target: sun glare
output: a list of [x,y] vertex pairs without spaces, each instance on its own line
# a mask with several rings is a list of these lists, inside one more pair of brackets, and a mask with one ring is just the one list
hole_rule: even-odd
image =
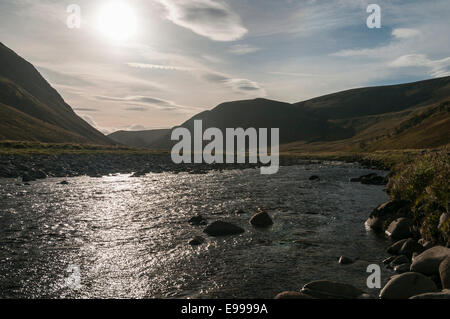
[[135,34],[137,30],[137,25],[136,16],[133,8],[123,2],[118,1],[114,2],[109,2],[102,7],[99,14],[97,28],[105,36],[115,42],[124,42]]

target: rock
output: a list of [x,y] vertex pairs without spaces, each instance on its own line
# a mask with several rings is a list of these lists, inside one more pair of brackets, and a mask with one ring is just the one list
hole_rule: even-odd
[[257,213],[251,217],[250,221],[250,225],[251,224],[256,227],[268,227],[274,224],[271,218],[268,213],[264,212],[259,212]]
[[313,299],[312,297],[307,295],[300,292],[292,291],[284,291],[286,292],[282,292],[276,295],[274,299]]
[[362,184],[373,185],[386,185],[388,181],[387,178],[380,176],[379,175],[375,173],[370,173],[372,174],[365,175],[358,178],[351,179],[352,182],[361,182]]
[[401,255],[397,257],[389,264],[389,267],[394,268],[397,266],[411,262],[410,261],[406,256],[402,255]]
[[411,266],[411,271],[417,272],[422,274],[432,276],[430,275],[438,274],[439,270],[440,263],[450,255],[450,249],[442,246],[435,246],[425,251],[416,257],[413,262]]
[[382,263],[388,265],[396,258],[397,258],[396,256],[393,256],[389,257],[383,260]]
[[418,242],[413,239],[408,239],[402,246],[398,253],[406,256],[409,258],[411,258],[414,252],[415,253],[419,254],[422,253],[424,251],[424,247],[418,243]]
[[47,174],[41,170],[38,170],[33,172],[33,177],[36,179],[43,179],[47,178]]
[[200,236],[197,236],[195,237],[191,240],[189,241],[189,245],[193,246],[197,246],[202,244],[206,241],[205,240],[204,238]]
[[391,237],[393,239],[398,240],[408,238],[412,236],[411,230],[412,222],[410,219],[406,218],[398,218],[391,223],[388,228],[385,232],[387,236]]
[[343,256],[342,255],[339,259],[339,264],[343,265],[350,264],[354,263],[354,261],[350,258]]
[[35,178],[34,178],[28,174],[26,173],[24,174],[23,174],[22,178],[22,182],[28,182],[35,181]]
[[188,221],[191,225],[196,226],[205,225],[207,224],[207,220],[202,215],[198,215],[193,217]]
[[419,273],[412,272],[408,272],[393,277],[384,287],[381,291],[379,297],[382,299],[407,299],[413,296],[418,295],[425,293],[436,292],[437,288],[435,284],[432,280],[425,276]]
[[319,181],[320,179],[320,177],[316,175],[314,175],[310,177],[309,180],[312,181]]
[[387,252],[390,254],[395,255],[399,255],[399,252],[401,248],[402,248],[404,244],[408,239],[403,239],[401,240],[396,242],[387,248]]
[[446,213],[443,213],[440,217],[439,226],[438,224],[438,229],[441,230],[441,229],[444,225],[445,224],[447,223],[450,218],[450,214]]
[[440,292],[428,293],[426,293],[422,294],[411,297],[408,299],[450,299],[450,289],[445,289]]
[[63,185],[67,185],[70,184],[66,181],[62,181],[58,184]]
[[439,273],[441,281],[442,287],[444,289],[450,289],[450,256],[447,256],[440,264],[439,269]]
[[394,271],[399,274],[405,273],[410,271],[410,269],[411,263],[405,263],[394,267]]
[[324,280],[319,281],[314,281],[307,284],[302,288],[301,292],[315,298],[326,299],[355,299],[359,297],[365,293],[361,290],[351,285]]
[[435,246],[432,242],[428,241],[424,240],[426,239],[420,238],[422,239],[419,239],[418,243],[422,245],[424,249],[424,251]]
[[204,231],[207,234],[211,236],[219,236],[234,235],[243,233],[245,230],[238,226],[234,225],[233,224],[221,221],[216,221],[206,227]]
[[400,214],[408,214],[410,209],[408,202],[404,201],[391,200],[379,206],[374,210],[372,212],[369,217],[365,223],[366,226],[377,232],[384,232],[386,226],[385,225],[388,221],[392,220]]

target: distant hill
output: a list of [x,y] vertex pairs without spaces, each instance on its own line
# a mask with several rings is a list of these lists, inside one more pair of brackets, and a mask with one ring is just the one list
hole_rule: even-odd
[[11,140],[53,142],[68,142],[90,144],[113,144],[115,143],[98,131],[74,113],[72,109],[31,64],[0,43],[0,119],[0,140]]
[[160,129],[158,130],[134,131],[118,131],[107,136],[114,141],[120,144],[132,147],[143,148],[149,148],[154,143],[164,137],[171,133],[171,129]]
[[[280,144],[284,144],[281,150],[289,152],[310,151],[336,151],[373,150],[387,148],[420,148],[441,146],[449,143],[448,108],[443,108],[428,119],[422,121],[420,125],[409,128],[400,133],[395,129],[431,108],[438,108],[441,104],[450,99],[450,77],[435,79],[398,85],[354,89],[332,94],[293,104],[264,99],[246,100],[223,103],[211,110],[199,113],[181,125],[192,131],[194,120],[202,119],[204,128],[215,127],[220,129],[242,127],[269,128],[276,127],[280,128]],[[135,132],[127,132],[127,139],[134,144],[122,139],[121,144],[158,149],[169,149],[174,144],[170,140],[170,130],[159,138],[154,134]]]

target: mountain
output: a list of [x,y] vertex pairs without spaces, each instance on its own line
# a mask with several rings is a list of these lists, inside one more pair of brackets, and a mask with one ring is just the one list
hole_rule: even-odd
[[1,43],[0,44],[0,116],[2,120],[0,124],[0,140],[14,140],[48,142],[59,142],[93,144],[113,144],[115,143],[98,131],[74,113],[72,109],[31,64]]
[[[349,90],[323,96],[293,104],[264,99],[246,100],[223,103],[211,110],[199,113],[181,125],[192,131],[194,120],[203,120],[203,128],[216,127],[221,129],[242,127],[243,128],[280,128],[280,144],[284,144],[282,150],[287,152],[308,151],[334,151],[373,150],[385,148],[419,148],[441,146],[449,143],[448,109],[440,106],[450,99],[450,77],[435,79],[398,85],[362,88]],[[158,138],[155,134],[136,132],[127,132],[127,139],[132,140],[133,144],[122,138],[121,144],[158,149],[169,149],[174,144],[170,140],[170,130]],[[400,134],[396,128],[429,111],[429,109],[441,110],[434,112],[421,122],[420,128],[413,124]]]
[[157,130],[133,131],[118,131],[108,135],[110,139],[120,144],[126,145],[131,147],[144,148],[149,148],[153,143],[170,134],[171,130],[169,129],[161,129]]

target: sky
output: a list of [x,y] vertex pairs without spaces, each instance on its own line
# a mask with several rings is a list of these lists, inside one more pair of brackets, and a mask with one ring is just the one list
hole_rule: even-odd
[[[0,41],[33,64],[80,116],[106,134],[119,130],[136,130],[168,128],[181,124],[195,114],[227,101],[258,98],[265,98],[294,103],[318,96],[352,88],[410,82],[450,75],[450,1],[446,0],[204,0],[1,0],[0,5]],[[381,28],[367,27],[368,5],[376,3],[381,10]],[[73,9],[72,4],[80,8],[80,27],[73,28]]]

